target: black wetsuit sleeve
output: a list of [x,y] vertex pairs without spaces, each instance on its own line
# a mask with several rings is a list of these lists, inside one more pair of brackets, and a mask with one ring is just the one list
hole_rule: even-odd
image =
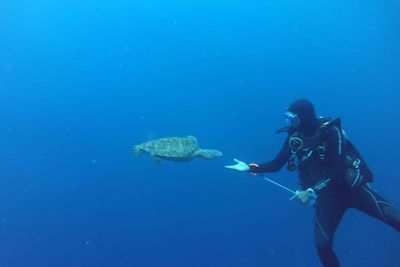
[[346,139],[341,129],[335,127],[331,127],[326,133],[324,137],[325,143],[326,144],[325,149],[326,149],[324,162],[329,175],[333,180],[340,179],[344,174],[346,166],[345,160],[346,156],[345,151],[346,153]]
[[291,154],[288,142],[288,138],[287,138],[284,143],[280,151],[275,158],[271,161],[259,164],[252,164],[251,163],[249,172],[258,173],[264,173],[275,172],[281,169],[286,163],[290,157]]

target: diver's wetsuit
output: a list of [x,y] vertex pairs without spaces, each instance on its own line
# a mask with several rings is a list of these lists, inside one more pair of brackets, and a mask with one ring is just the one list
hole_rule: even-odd
[[[318,196],[315,205],[315,216],[314,221],[316,245],[321,261],[325,267],[334,267],[341,266],[332,248],[332,244],[335,231],[345,211],[349,208],[355,208],[368,214],[386,223],[400,232],[400,211],[372,190],[365,183],[355,188],[351,189],[347,186],[341,183],[346,167],[345,161],[346,147],[341,131],[337,127],[332,127],[321,137],[321,143],[324,144],[324,153],[323,157],[316,152],[298,166],[298,170],[301,183],[302,189],[315,188],[321,182],[329,178],[331,179],[327,186],[317,191]],[[282,168],[288,161],[292,154],[288,136],[281,150],[274,160],[264,163],[256,165],[250,167],[250,172],[259,173],[275,172]],[[301,159],[305,152],[296,156]]]

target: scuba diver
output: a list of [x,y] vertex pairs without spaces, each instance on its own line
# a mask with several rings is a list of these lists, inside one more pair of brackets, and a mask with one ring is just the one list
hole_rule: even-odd
[[276,132],[281,133],[287,132],[288,136],[276,158],[271,161],[260,164],[253,163],[249,164],[235,159],[236,164],[224,167],[229,169],[256,174],[275,172],[281,169],[287,163],[288,171],[297,171],[299,175],[301,190],[295,192],[294,197],[302,203],[307,203],[312,201],[315,208],[314,224],[315,242],[320,260],[325,267],[339,267],[340,263],[332,248],[335,231],[345,211],[350,208],[355,208],[389,225],[400,232],[400,211],[389,202],[372,190],[369,184],[373,181],[373,174],[362,157],[347,137],[341,127],[340,119],[317,117],[312,103],[306,99],[301,99],[292,103],[284,114],[289,125]]

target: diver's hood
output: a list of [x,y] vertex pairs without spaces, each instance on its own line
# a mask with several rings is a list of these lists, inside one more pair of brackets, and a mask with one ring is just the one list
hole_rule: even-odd
[[289,111],[299,116],[300,120],[300,126],[295,128],[290,126],[278,130],[277,133],[284,132],[291,133],[297,131],[303,132],[302,133],[307,136],[311,136],[315,134],[319,127],[319,125],[314,106],[309,100],[305,99],[299,99],[294,102],[288,107],[288,111]]

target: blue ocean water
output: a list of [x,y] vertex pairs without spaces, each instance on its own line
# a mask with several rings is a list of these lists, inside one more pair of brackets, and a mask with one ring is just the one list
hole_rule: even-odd
[[[375,173],[374,188],[396,205],[400,205],[398,168],[400,99],[400,20],[397,15],[400,6],[397,1],[292,1],[251,1],[103,0],[95,1],[1,0],[0,9],[0,266],[139,266],[320,266],[314,246],[312,208],[288,200],[290,195],[257,177],[224,169],[236,157],[247,162],[273,159],[285,137],[273,132],[284,124],[283,112],[290,102],[302,96],[314,101],[319,114],[341,117],[348,135],[362,153]],[[348,211],[336,233],[335,248],[344,266],[385,267],[400,267],[400,235],[389,227],[357,211]],[[189,134],[197,136],[201,147],[220,149],[225,155],[214,161],[195,160],[183,163],[167,162],[160,168],[147,156],[132,156],[133,145],[158,137]],[[270,176],[294,189],[298,183],[296,175],[283,170]]]

